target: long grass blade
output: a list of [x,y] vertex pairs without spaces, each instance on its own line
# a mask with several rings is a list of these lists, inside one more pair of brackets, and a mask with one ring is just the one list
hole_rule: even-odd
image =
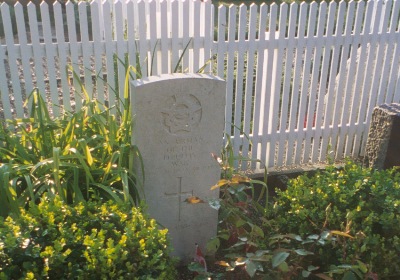
[[150,76],[154,75],[153,74],[153,71],[154,59],[156,51],[156,48],[159,42],[159,40],[157,40],[154,46],[152,53],[152,55],[150,67]]
[[92,186],[94,186],[106,192],[112,199],[118,203],[122,203],[123,202],[118,195],[114,192],[107,186],[97,183],[92,183]]
[[173,73],[177,73],[178,70],[182,61],[183,57],[187,50],[192,40],[192,39],[191,37],[184,49],[174,69]]
[[53,174],[56,190],[56,191],[60,196],[63,201],[65,201],[65,196],[64,192],[61,187],[60,170],[60,149],[59,147],[55,147],[54,149],[53,147],[53,163],[52,161],[53,167]]
[[75,203],[83,202],[85,200],[79,186],[79,168],[75,167],[73,169],[73,180],[72,187],[73,193],[75,197],[74,202]]

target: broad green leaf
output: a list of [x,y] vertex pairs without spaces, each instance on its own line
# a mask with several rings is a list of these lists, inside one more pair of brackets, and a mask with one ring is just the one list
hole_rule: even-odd
[[205,269],[203,265],[197,262],[193,262],[188,265],[188,269],[191,271],[201,273],[201,272],[205,272]]
[[319,274],[315,274],[316,276],[324,280],[332,280],[334,279],[330,277],[325,274],[321,273],[317,273]]
[[278,269],[282,271],[283,272],[287,272],[289,271],[289,267],[287,263],[288,262],[282,262],[278,267]]
[[309,277],[311,274],[311,272],[306,270],[303,270],[302,272],[302,276],[305,278]]
[[347,271],[343,276],[342,280],[357,280],[357,279],[356,275],[352,272],[351,271]]
[[368,271],[368,267],[362,262],[358,260],[357,261],[359,268],[360,269],[362,273],[367,273]]
[[298,250],[293,250],[299,255],[304,256],[308,255],[312,255],[315,253],[306,250],[304,249],[296,249]]
[[312,235],[307,236],[307,238],[312,240],[316,240],[320,238],[320,236],[316,234],[312,234]]
[[255,274],[257,270],[257,267],[254,262],[250,261],[249,260],[246,264],[245,268],[247,273],[248,273],[251,278],[254,277]]
[[235,226],[238,228],[244,225],[245,223],[246,225],[246,221],[242,219],[238,218],[237,218],[235,222]]
[[112,191],[112,189],[107,186],[97,183],[92,183],[92,185],[98,187],[98,188],[103,190],[110,195],[113,199],[115,201],[118,203],[122,204],[123,202],[116,194],[116,193]]
[[271,253],[270,252],[269,250],[257,250],[255,253],[256,256],[261,256],[267,254]]
[[216,253],[220,246],[220,242],[219,238],[215,237],[213,238],[212,238],[207,242],[206,249],[207,254],[211,254],[212,255]]
[[253,225],[252,230],[256,235],[262,238],[264,238],[264,234],[263,230],[259,227],[255,225]]
[[272,265],[274,268],[278,266],[282,263],[288,258],[290,254],[289,253],[284,251],[280,251],[280,252],[275,253],[272,258]]
[[316,267],[312,265],[309,265],[307,268],[308,271],[313,271],[319,269],[319,267]]

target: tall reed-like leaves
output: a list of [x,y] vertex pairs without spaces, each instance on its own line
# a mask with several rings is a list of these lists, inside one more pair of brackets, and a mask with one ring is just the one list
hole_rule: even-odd
[[[137,148],[131,146],[131,136],[132,126],[129,101],[129,82],[125,81],[126,87],[121,109],[117,110],[117,115],[112,114],[110,109],[101,104],[96,100],[91,100],[84,87],[80,83],[83,101],[82,107],[75,112],[68,112],[59,118],[51,119],[46,103],[37,90],[33,91],[29,98],[31,99],[30,117],[8,121],[0,126],[0,215],[5,216],[11,211],[17,211],[18,207],[27,205],[27,201],[36,201],[45,191],[51,197],[57,195],[69,203],[76,203],[83,200],[96,199],[112,199],[119,202],[124,201],[135,205],[139,200],[139,193],[136,188],[137,180],[132,167],[134,157],[139,155]],[[128,67],[126,76],[129,81],[129,71],[134,71],[134,67]]]

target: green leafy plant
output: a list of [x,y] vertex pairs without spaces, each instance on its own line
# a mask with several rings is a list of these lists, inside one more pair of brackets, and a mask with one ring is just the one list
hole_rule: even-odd
[[[320,225],[316,231],[300,231],[295,226],[288,231],[285,227],[284,218],[286,214],[282,212],[278,214],[269,201],[266,179],[262,181],[252,179],[234,168],[236,160],[250,160],[242,157],[235,157],[233,153],[232,144],[228,141],[220,156],[214,156],[220,165],[222,172],[221,180],[210,189],[220,189],[220,198],[209,202],[210,206],[219,210],[219,220],[218,235],[209,241],[207,246],[208,252],[217,255],[217,264],[226,270],[226,277],[238,277],[242,279],[254,278],[261,279],[301,279],[305,278],[322,279],[363,279],[369,271],[369,267],[356,256],[352,262],[338,258],[329,259],[325,267],[320,266],[320,259],[324,257],[326,253],[338,247],[345,246],[349,240],[360,240],[339,227],[329,227],[327,222],[330,217],[330,206],[319,212],[326,222]],[[204,277],[214,276],[212,272],[201,271],[201,266],[192,263],[191,269],[199,274],[196,279],[205,279]],[[351,228],[351,224],[347,224],[347,230]]]
[[339,230],[355,238],[339,238],[320,253],[320,260],[315,265],[328,270],[331,264],[345,263],[349,265],[358,265],[360,261],[368,265],[369,275],[385,279],[397,279],[400,275],[400,264],[398,256],[400,255],[400,174],[397,169],[379,171],[369,169],[348,161],[343,168],[338,169],[332,166],[310,177],[304,175],[290,181],[286,191],[277,191],[277,197],[275,207],[276,214],[274,218],[277,226],[281,232],[296,232],[301,235],[313,233],[319,234],[328,228]]
[[135,156],[140,159],[140,154],[136,147],[131,145],[132,125],[129,101],[129,71],[133,70],[128,66],[126,77],[124,99],[119,102],[123,105],[117,109],[117,115],[96,100],[91,100],[84,87],[80,83],[83,101],[83,106],[75,112],[68,112],[58,118],[51,118],[45,102],[38,91],[34,90],[30,96],[31,102],[30,117],[25,119],[8,120],[0,126],[0,202],[2,206],[0,210],[0,215],[7,216],[10,211],[18,211],[19,207],[27,205],[27,201],[34,201],[46,192],[53,196],[57,195],[70,204],[93,198],[101,198],[112,199],[118,202],[125,201],[133,205],[139,202],[139,190],[136,176],[132,171]]
[[38,205],[32,202],[28,210],[21,209],[20,216],[12,214],[5,219],[1,218],[0,227],[0,279],[151,279],[176,279],[175,262],[169,255],[169,250],[166,229],[159,230],[155,221],[142,214],[141,209],[124,204],[117,204],[112,201],[105,202],[99,201],[82,202],[72,206],[65,203],[58,196],[51,200],[45,196]]

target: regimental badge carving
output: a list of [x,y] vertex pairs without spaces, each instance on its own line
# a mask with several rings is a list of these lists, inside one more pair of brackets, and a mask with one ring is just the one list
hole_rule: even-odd
[[165,128],[169,133],[174,134],[182,134],[190,132],[199,125],[202,115],[202,109],[200,101],[192,94],[186,94],[184,95],[174,95],[167,99],[165,106],[165,109],[161,111],[163,124]]

